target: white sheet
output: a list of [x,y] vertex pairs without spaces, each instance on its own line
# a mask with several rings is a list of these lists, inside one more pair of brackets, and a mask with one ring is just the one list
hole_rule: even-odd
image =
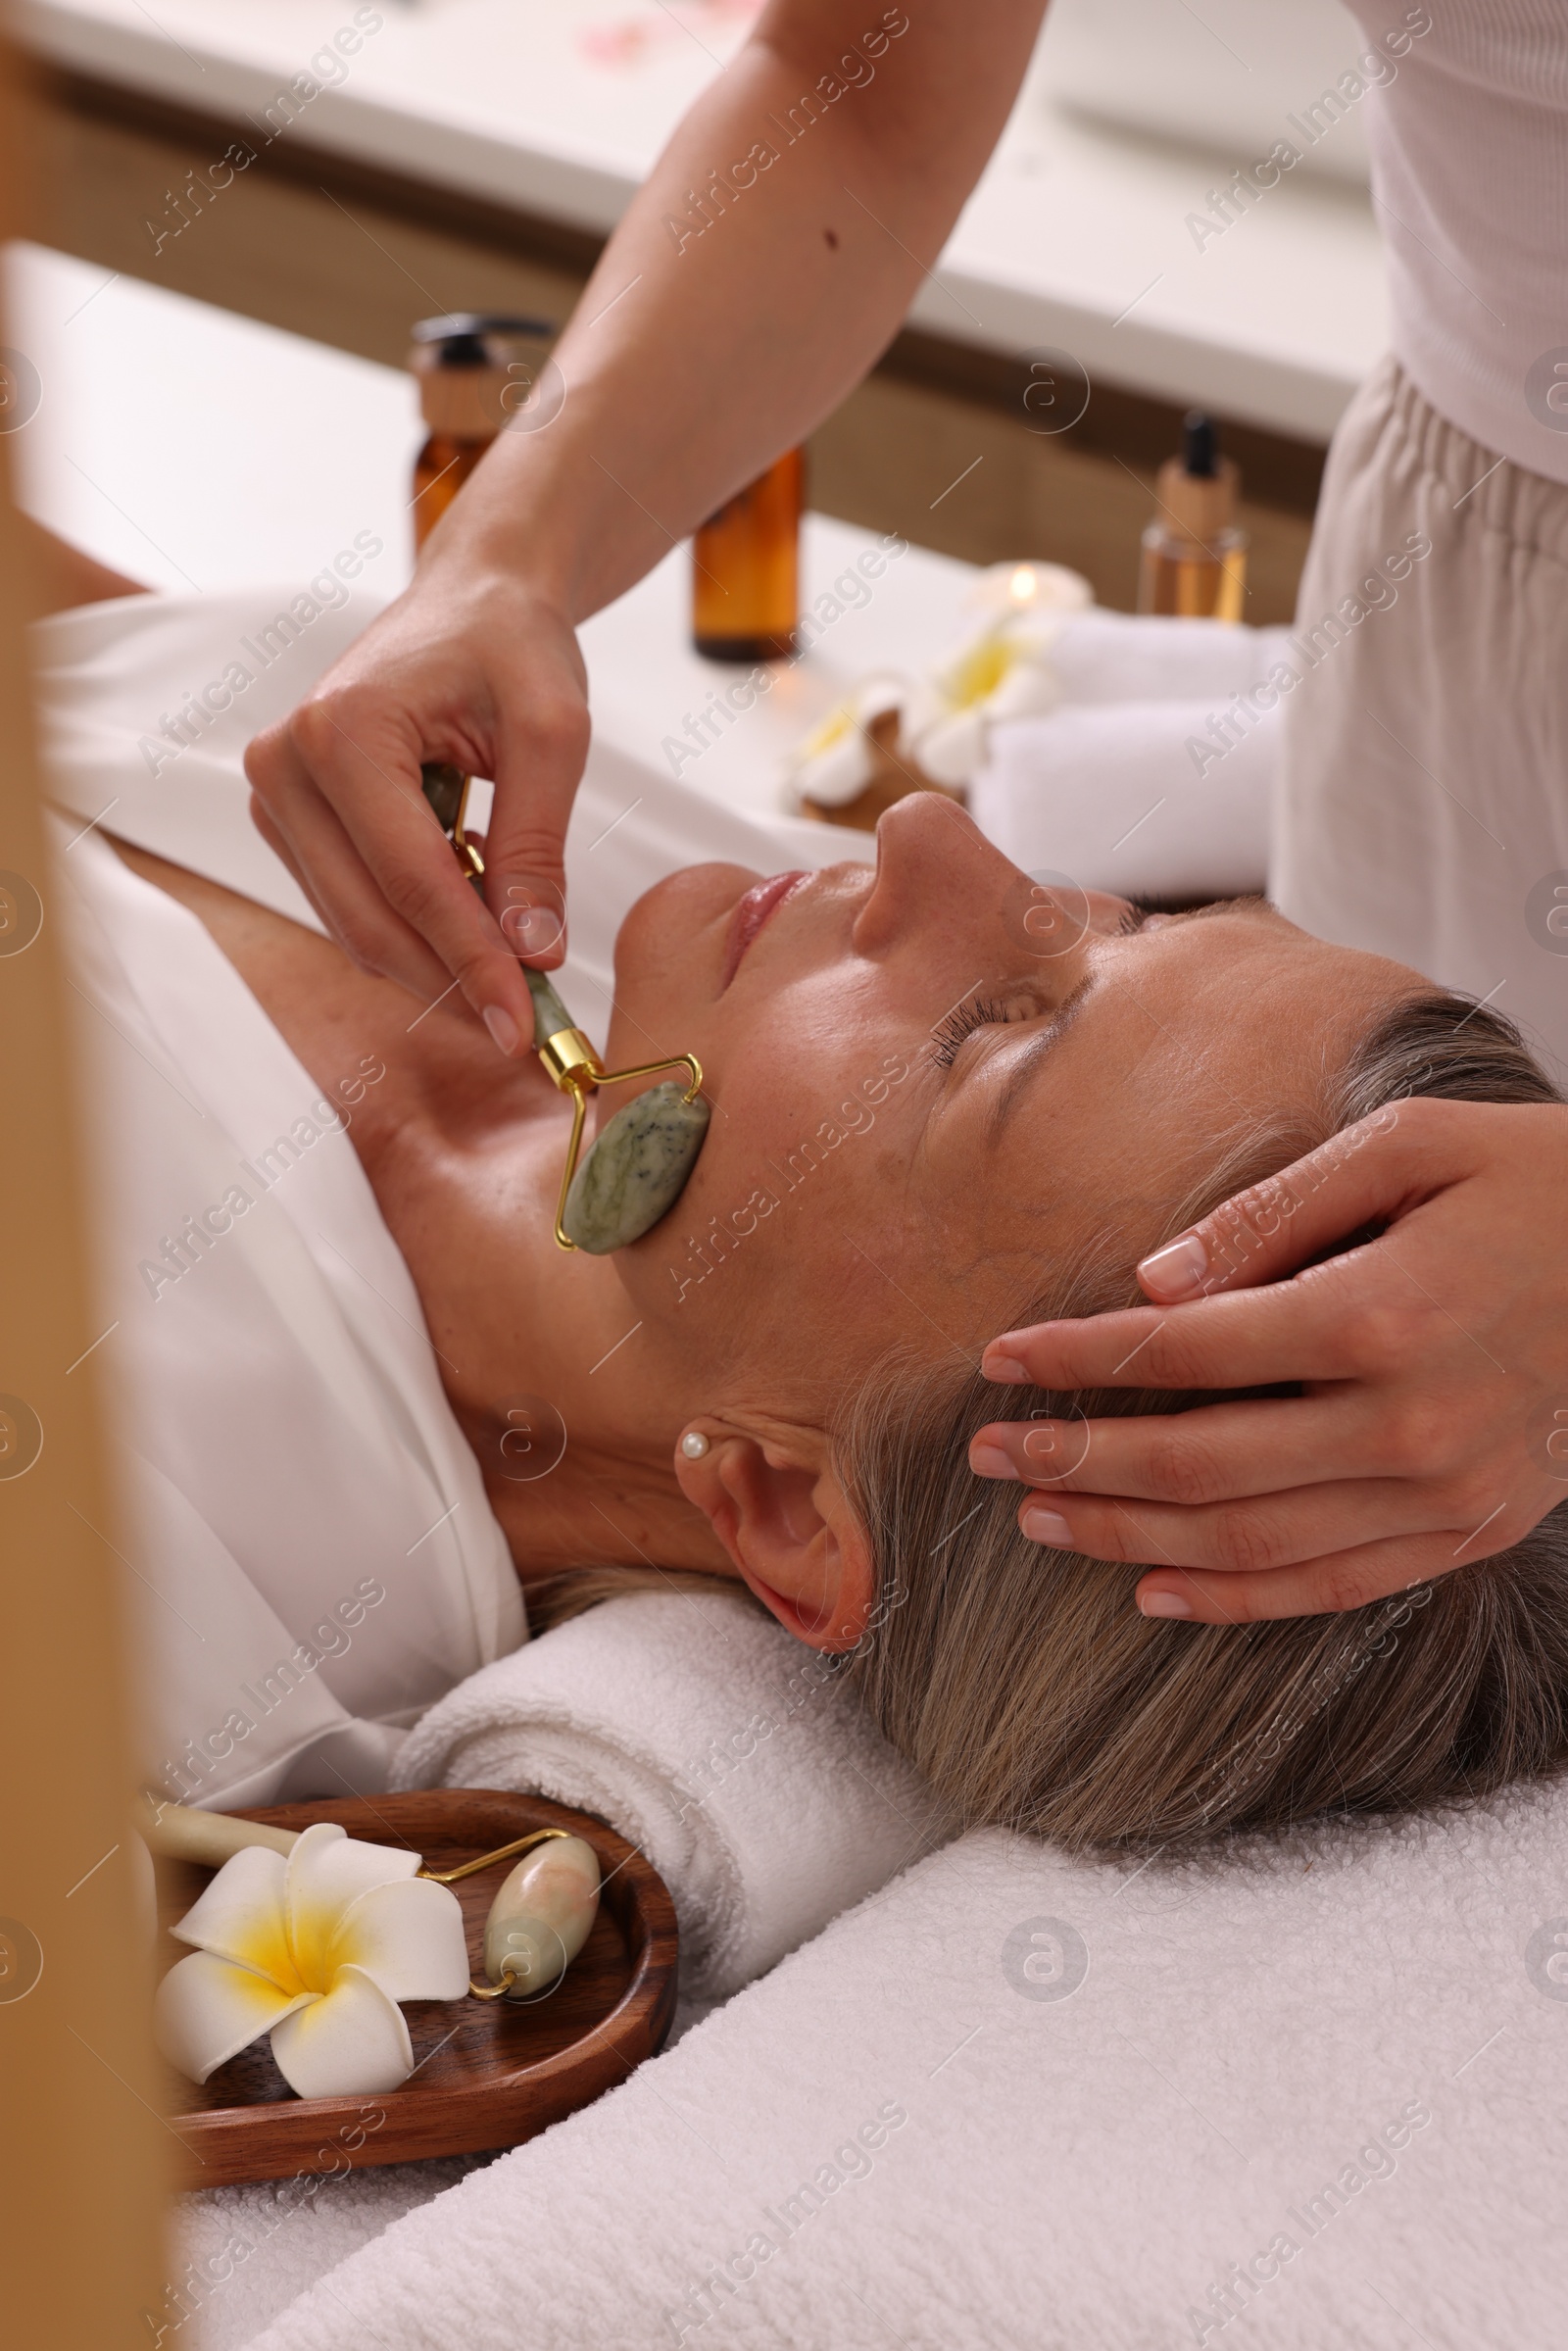
[[147,1785],[170,1797],[225,1805],[383,1787],[401,1733],[437,1695],[524,1637],[519,1586],[472,1456],[444,1398],[416,1292],[345,1130],[353,1103],[321,1094],[197,919],[89,835],[60,856],[56,902],[68,922],[95,1171],[102,1370],[121,1429],[133,1523],[128,1592],[145,1658]]
[[1568,1810],[1562,1790],[1513,1796],[1466,1819],[1369,1833],[1328,1829],[1287,1845],[1187,1866],[1079,1866],[1028,1840],[980,1832],[935,1855],[835,1925],[609,2096],[394,2226],[258,2337],[253,2351],[490,2351],[522,2338],[542,2351],[632,2351],[738,2344],[764,2351],[1166,2351],[1223,2341],[1274,2351],[1556,2351],[1568,2283],[1568,1922],[1561,1861]]

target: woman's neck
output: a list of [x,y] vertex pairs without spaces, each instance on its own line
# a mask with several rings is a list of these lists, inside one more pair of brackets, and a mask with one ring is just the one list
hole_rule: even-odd
[[195,912],[316,1081],[336,1102],[344,1071],[380,1070],[350,1096],[349,1134],[417,1290],[447,1396],[479,1463],[488,1494],[524,1583],[571,1566],[609,1562],[732,1572],[705,1518],[681,1497],[671,1463],[682,1425],[703,1404],[690,1365],[655,1348],[610,1260],[560,1250],[552,1227],[570,1112],[535,1061],[504,1062],[476,1021],[443,1004],[416,1015],[404,989],[356,970],[332,942],[225,888],[117,841],[123,861]]
[[539,1072],[541,1100],[524,1114],[492,1128],[488,1141],[428,1126],[401,1140],[402,1164],[371,1177],[427,1307],[449,1398],[480,1465],[489,1497],[525,1582],[566,1567],[610,1561],[732,1572],[704,1516],[683,1499],[671,1462],[681,1429],[704,1399],[687,1392],[691,1369],[659,1349],[608,1259],[562,1251],[553,1238],[554,1212],[569,1120]]

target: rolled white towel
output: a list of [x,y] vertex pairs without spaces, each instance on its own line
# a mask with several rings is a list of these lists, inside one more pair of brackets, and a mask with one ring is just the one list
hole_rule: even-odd
[[1265,680],[1274,664],[1290,661],[1290,632],[1283,627],[1256,628],[1224,621],[1134,615],[1097,609],[1069,619],[1054,641],[1049,660],[1062,699],[1069,703],[1200,702],[1214,710]]
[[941,1815],[919,1777],[878,1735],[826,1660],[802,1646],[746,1598],[717,1587],[711,1594],[636,1592],[602,1604],[474,1675],[432,1708],[410,1736],[397,1762],[397,1787],[487,1787],[535,1791],[603,1817],[644,1851],[669,1886],[681,1931],[681,1989],[688,1998],[723,1997],[745,1984],[941,1838]]
[[1264,888],[1279,748],[1279,707],[1259,714],[1226,747],[1210,731],[1214,703],[1145,701],[1064,703],[1047,715],[1000,725],[991,732],[989,759],[970,786],[969,807],[982,831],[1013,861],[1029,871],[1121,894],[1194,899],[1239,895]]

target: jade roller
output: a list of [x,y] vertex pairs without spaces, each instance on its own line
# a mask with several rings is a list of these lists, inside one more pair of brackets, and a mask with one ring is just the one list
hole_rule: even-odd
[[[669,1211],[685,1187],[701,1150],[711,1113],[702,1095],[703,1071],[695,1055],[682,1054],[612,1072],[607,1071],[589,1039],[576,1027],[548,977],[527,965],[523,967],[534,1007],[534,1049],[557,1088],[572,1098],[574,1120],[556,1211],[555,1238],[562,1249],[608,1254],[637,1240]],[[464,830],[470,778],[450,764],[430,763],[420,770],[425,796],[471,883],[482,896],[484,867],[480,854]],[[582,1151],[588,1097],[600,1087],[615,1085],[679,1067],[689,1073],[686,1085],[670,1079],[642,1093],[609,1121],[585,1154]]]
[[535,1997],[554,1989],[587,1939],[598,1911],[601,1876],[597,1854],[586,1840],[561,1829],[543,1829],[444,1872],[422,1867],[417,1874],[449,1886],[504,1860],[518,1858],[494,1897],[486,1921],[484,1943],[485,1984],[470,1980],[469,1992],[479,1999]]

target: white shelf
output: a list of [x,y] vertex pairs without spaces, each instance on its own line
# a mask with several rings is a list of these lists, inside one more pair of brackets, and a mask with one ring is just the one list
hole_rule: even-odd
[[[1387,340],[1383,262],[1369,198],[1355,185],[1294,173],[1222,236],[1197,249],[1186,219],[1241,158],[1102,126],[1052,104],[1038,59],[1002,143],[910,315],[912,324],[993,351],[1064,346],[1097,377],[1166,399],[1200,401],[1268,427],[1323,439]],[[743,38],[750,5],[687,2],[684,25],[653,0],[376,0],[382,25],[347,65],[344,83],[314,98],[282,136],[600,233],[612,227],[682,112]],[[156,20],[133,0],[22,0],[11,21],[17,38],[56,64],[218,117],[265,122],[265,109],[355,13],[348,0],[161,0]],[[635,51],[617,60],[602,51],[618,26]]]
[[[363,531],[384,542],[362,575],[370,595],[390,600],[411,574],[410,472],[422,432],[410,376],[36,246],[16,244],[5,251],[6,333],[39,370],[43,394],[35,416],[10,437],[20,500],[32,514],[105,563],[161,590],[212,592],[265,581],[303,587]],[[583,628],[596,740],[646,769],[671,774],[728,808],[772,817],[785,810],[784,755],[855,681],[879,668],[920,668],[957,635],[974,567],[911,546],[815,646],[696,760],[671,762],[662,743],[745,671],[701,659],[689,644],[689,550],[683,545],[631,592]],[[808,603],[879,537],[814,514],[804,534],[805,595]],[[836,855],[861,854],[865,845],[845,834]]]

